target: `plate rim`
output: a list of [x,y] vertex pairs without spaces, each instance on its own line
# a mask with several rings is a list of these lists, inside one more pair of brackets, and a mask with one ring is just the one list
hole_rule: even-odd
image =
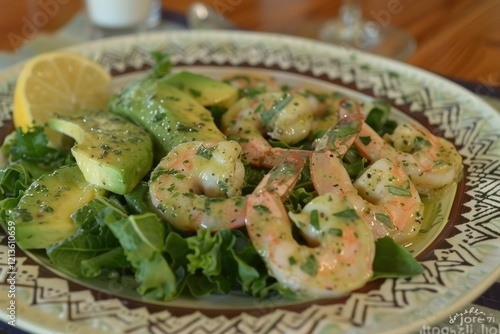
[[[334,52],[348,52],[356,57],[358,63],[366,62],[371,63],[375,62],[382,66],[381,68],[385,70],[390,70],[394,69],[399,73],[409,71],[415,76],[423,76],[424,79],[429,79],[434,85],[439,84],[444,85],[442,89],[444,91],[448,90],[455,91],[461,96],[464,103],[472,103],[474,108],[482,109],[481,113],[490,114],[492,118],[500,117],[497,111],[484,101],[465,88],[439,75],[411,65],[350,49],[346,51],[339,47],[329,44],[300,37],[288,36],[272,33],[248,32],[205,31],[201,32],[187,31],[167,31],[136,35],[123,36],[83,43],[78,45],[67,47],[59,50],[76,52],[88,56],[92,56],[93,52],[99,52],[99,50],[110,49],[116,44],[137,45],[137,42],[143,43],[147,40],[154,40],[163,38],[165,35],[174,37],[177,36],[183,37],[196,35],[195,39],[210,38],[213,36],[220,38],[231,36],[244,36],[244,38],[282,39],[284,43],[302,43],[310,48],[319,48],[337,50]],[[497,267],[480,285],[469,291],[467,297],[462,296],[459,300],[462,303],[455,303],[453,312],[468,304],[487,289],[491,284],[500,278],[500,267]],[[13,77],[20,69],[24,61],[23,61],[0,72],[0,85],[6,81],[9,77]],[[427,319],[421,319],[427,324],[436,322],[450,314],[450,308],[443,308],[434,318],[430,323]],[[412,327],[414,329],[420,328],[423,324],[419,324]],[[394,328],[395,331],[401,328]]]

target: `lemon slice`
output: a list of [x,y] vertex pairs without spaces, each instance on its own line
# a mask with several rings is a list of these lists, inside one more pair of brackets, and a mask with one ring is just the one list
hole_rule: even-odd
[[[105,108],[109,97],[111,77],[104,67],[93,61],[80,55],[68,52],[57,52],[42,53],[29,60],[23,67],[16,83],[14,96],[13,120],[15,128],[22,128],[24,132],[34,125],[45,125],[50,118],[56,114],[69,114],[73,111],[85,108],[94,109]],[[46,127],[45,131],[52,145],[59,146],[63,144],[63,135]]]

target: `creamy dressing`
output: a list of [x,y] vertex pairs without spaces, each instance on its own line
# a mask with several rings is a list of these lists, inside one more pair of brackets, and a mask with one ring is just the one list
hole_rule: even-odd
[[457,183],[453,183],[452,185],[441,190],[435,192],[428,196],[422,196],[422,201],[424,205],[424,216],[421,229],[420,231],[412,240],[405,244],[408,250],[412,252],[415,256],[421,253],[437,238],[447,224],[454,222],[449,222],[449,217],[457,191]]

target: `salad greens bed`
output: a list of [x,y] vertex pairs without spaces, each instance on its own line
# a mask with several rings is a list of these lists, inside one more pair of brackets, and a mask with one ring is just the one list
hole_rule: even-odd
[[[225,229],[214,233],[202,229],[190,234],[175,230],[151,209],[148,199],[147,177],[130,193],[123,195],[109,194],[105,197],[100,195],[73,213],[70,218],[78,228],[75,234],[49,247],[38,256],[47,256],[55,268],[77,278],[119,279],[132,276],[136,279],[132,285],[143,298],[168,301],[183,295],[198,297],[214,294],[227,294],[236,291],[261,299],[276,293],[291,298],[297,297],[268,274],[266,267],[247,235],[245,227],[234,230]],[[9,136],[2,149],[9,162],[0,172],[0,220],[5,230],[13,215],[23,215],[16,207],[27,188],[42,175],[50,173],[63,166],[75,166],[75,161],[70,152],[49,147],[43,126],[36,126],[23,133],[19,128]],[[388,237],[376,241],[376,253],[374,263],[374,279],[385,277],[404,277],[420,274],[424,269],[407,250]],[[287,210],[298,211],[316,195],[306,169],[286,203]],[[390,132],[394,127],[394,122],[387,119],[391,108],[386,103],[375,102],[368,117],[368,122],[381,133]],[[354,149],[350,149],[344,160],[349,174],[353,177],[365,168],[366,162]],[[244,194],[249,194],[267,171],[247,165]],[[214,119],[221,113],[220,108],[213,108]],[[302,242],[297,232],[297,242]],[[279,146],[284,144],[278,142],[272,144]]]

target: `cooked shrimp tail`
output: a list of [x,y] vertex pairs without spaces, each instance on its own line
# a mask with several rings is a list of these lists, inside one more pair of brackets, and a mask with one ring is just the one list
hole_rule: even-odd
[[462,176],[462,158],[452,144],[444,138],[436,137],[423,127],[413,124],[399,124],[392,134],[381,137],[367,124],[363,124],[360,134],[355,143],[362,155],[372,162],[381,158],[386,157],[400,164],[420,193],[427,194],[446,187],[456,182]]
[[[264,180],[248,198],[246,224],[250,239],[264,261],[271,275],[283,285],[299,294],[314,297],[338,297],[362,286],[371,278],[374,253],[374,242],[370,228],[356,213],[352,205],[341,196],[334,194],[320,195],[307,204],[301,214],[288,215],[272,180],[277,173],[278,180],[282,177],[280,169],[292,172],[284,175],[296,175],[298,170],[288,167],[297,165],[287,157],[283,162],[283,166],[271,171],[269,178]],[[290,217],[302,232],[309,245],[302,245],[293,238]]]
[[280,200],[284,201],[292,190],[297,181],[299,180],[306,161],[304,157],[293,152],[290,152],[280,164],[276,166],[267,174],[264,177],[259,184],[254,190],[254,194],[262,192],[268,192],[276,194]]
[[344,156],[347,151],[353,144],[358,135],[363,123],[362,115],[354,114],[350,115],[347,115],[340,119],[338,123],[333,127],[332,127],[319,139],[315,142],[315,151],[318,152],[329,151],[341,158]]
[[164,218],[177,229],[185,231],[195,231],[202,228],[214,231],[224,228],[237,228],[244,225],[246,198],[241,195],[244,179],[244,167],[241,161],[242,152],[239,144],[233,141],[207,142],[200,142],[194,141],[180,144],[170,151],[168,155],[163,158],[152,173],[150,183],[150,196],[153,205]]
[[363,123],[358,120],[340,122],[336,127],[329,130],[319,142],[318,146],[311,156],[311,176],[317,193],[334,193],[341,196],[352,204],[358,214],[367,222],[376,238],[389,236],[402,243],[414,237],[420,229],[423,217],[423,205],[416,189],[408,176],[398,164],[386,158],[380,159],[366,169],[353,184],[342,162],[343,154],[357,137],[356,135]]
[[[267,138],[269,138],[283,142],[289,145],[293,145],[308,137],[312,124],[312,110],[307,100],[300,94],[277,92],[259,94],[253,97],[244,97],[234,104],[223,116],[221,120],[222,130],[228,138],[233,138],[239,142],[249,163],[260,167],[271,168],[280,163],[290,150],[271,146]],[[311,152],[303,151],[301,155],[308,156]]]

